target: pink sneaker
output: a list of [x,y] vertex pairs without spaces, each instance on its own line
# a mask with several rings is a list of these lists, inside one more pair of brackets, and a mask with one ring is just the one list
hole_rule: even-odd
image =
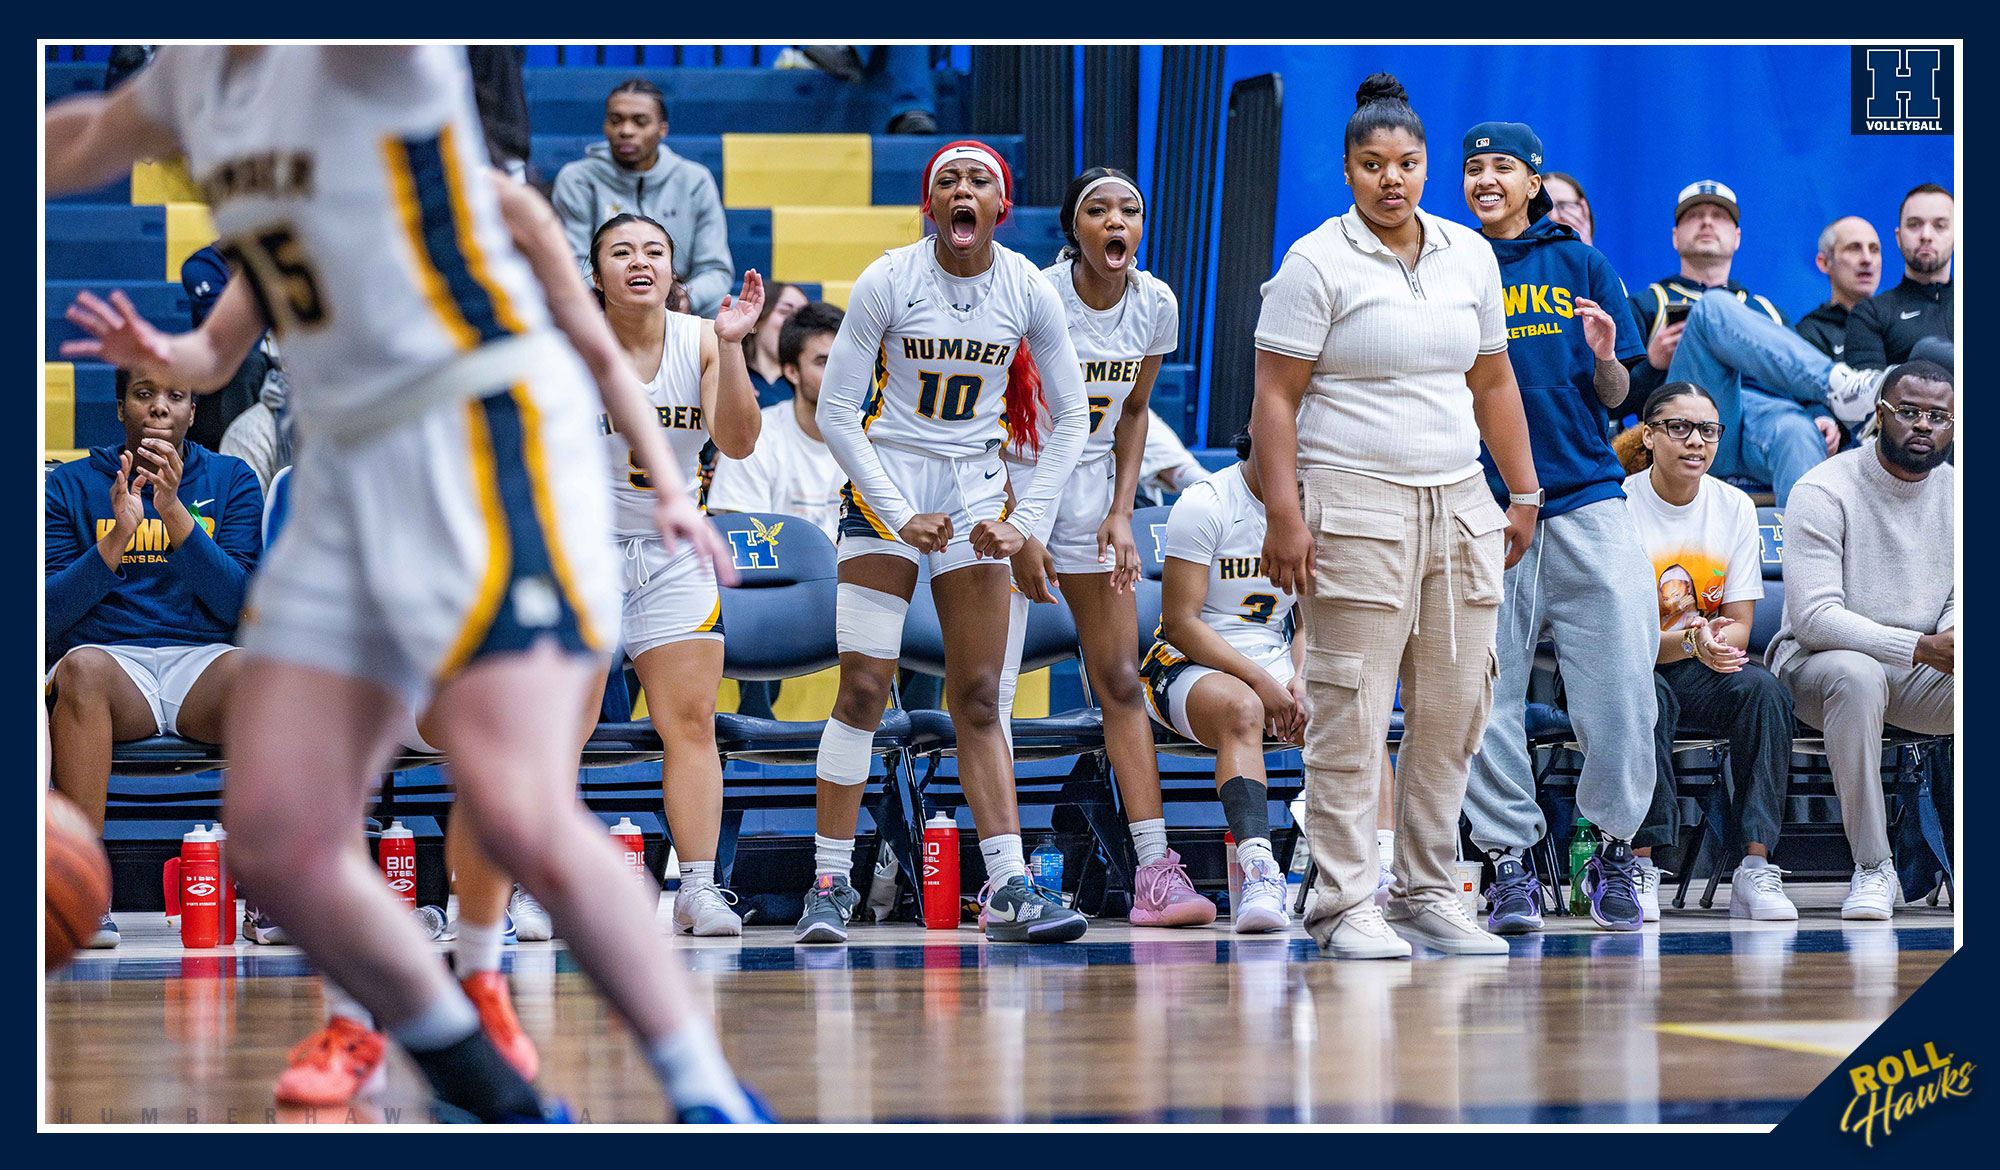
[[1133,925],[1164,926],[1204,926],[1216,921],[1215,905],[1195,890],[1177,853],[1169,851],[1164,858],[1138,868],[1135,874],[1135,897],[1128,921]]

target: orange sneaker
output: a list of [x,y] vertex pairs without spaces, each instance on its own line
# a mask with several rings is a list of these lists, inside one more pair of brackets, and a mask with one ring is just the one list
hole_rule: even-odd
[[385,1076],[386,1038],[349,1018],[337,1015],[330,1018],[323,1030],[297,1044],[288,1055],[289,1067],[278,1077],[273,1094],[278,1102],[286,1105],[329,1106],[346,1104],[359,1095],[382,1087]]
[[461,980],[462,988],[477,1008],[483,1029],[494,1046],[525,1080],[533,1081],[539,1069],[538,1051],[523,1030],[511,1002],[509,987],[503,975],[496,971],[481,971]]

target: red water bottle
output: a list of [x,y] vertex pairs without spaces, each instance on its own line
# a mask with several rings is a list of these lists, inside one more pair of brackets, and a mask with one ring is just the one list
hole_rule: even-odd
[[179,916],[183,946],[190,949],[209,949],[221,945],[223,935],[222,924],[220,856],[216,838],[204,823],[184,835],[181,855],[168,860],[163,875],[168,917]]
[[404,903],[407,909],[414,911],[417,905],[416,858],[413,833],[398,820],[394,820],[389,828],[381,832],[379,840],[378,857],[381,868],[390,888]]
[[922,897],[924,920],[927,928],[945,930],[956,929],[960,923],[961,911],[960,906],[961,894],[959,833],[954,817],[939,810],[924,826],[922,837]]
[[650,881],[651,875],[645,859],[643,832],[627,818],[622,815],[617,823],[608,830],[615,844],[620,850],[628,867],[642,880]]

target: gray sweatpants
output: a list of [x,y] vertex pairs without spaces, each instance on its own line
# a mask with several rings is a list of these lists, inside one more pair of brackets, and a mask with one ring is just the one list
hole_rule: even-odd
[[1659,636],[1658,607],[1651,569],[1623,499],[1607,499],[1543,521],[1523,559],[1507,573],[1497,639],[1498,670],[1492,711],[1469,777],[1465,808],[1479,848],[1525,850],[1541,839],[1548,828],[1535,798],[1535,778],[1525,732],[1525,703],[1535,649],[1544,632],[1553,640],[1564,678],[1567,708],[1585,757],[1577,790],[1577,811],[1607,836],[1629,840],[1639,831],[1649,808],[1655,777],[1652,743],[1657,710],[1653,676]]

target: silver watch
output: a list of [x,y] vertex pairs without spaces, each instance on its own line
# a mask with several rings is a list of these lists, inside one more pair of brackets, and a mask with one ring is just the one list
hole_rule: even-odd
[[1526,505],[1538,508],[1542,507],[1545,500],[1545,490],[1538,489],[1531,493],[1510,493],[1509,500],[1511,505]]

